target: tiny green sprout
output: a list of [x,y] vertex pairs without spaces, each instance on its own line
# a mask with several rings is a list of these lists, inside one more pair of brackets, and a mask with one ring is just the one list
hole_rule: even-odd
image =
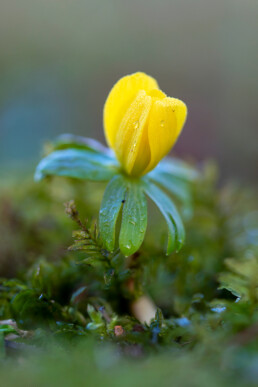
[[35,179],[40,180],[47,176],[54,175],[94,181],[108,181],[99,212],[99,228],[103,244],[108,251],[114,251],[116,244],[116,228],[120,213],[122,213],[119,237],[119,247],[124,256],[130,256],[138,250],[143,242],[147,226],[147,196],[155,203],[164,217],[168,227],[168,233],[167,254],[180,250],[184,242],[185,236],[184,226],[178,211],[170,195],[174,196],[182,202],[185,208],[189,208],[191,197],[189,188],[190,182],[197,178],[197,171],[185,163],[176,159],[168,158],[161,161],[168,153],[176,141],[183,127],[187,113],[186,105],[180,100],[168,97],[160,90],[156,81],[151,77],[143,73],[136,73],[119,79],[110,92],[104,107],[104,126],[106,138],[110,148],[105,147],[95,140],[71,135],[62,135],[55,141],[53,152],[41,160],[36,170]]

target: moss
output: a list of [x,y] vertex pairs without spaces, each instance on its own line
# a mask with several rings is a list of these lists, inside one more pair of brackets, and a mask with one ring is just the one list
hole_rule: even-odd
[[[103,189],[101,184],[90,185],[73,180],[53,179],[36,185],[28,179],[11,181],[1,189],[0,209],[1,215],[0,229],[1,235],[0,253],[1,259],[0,320],[9,320],[0,325],[1,341],[1,355],[4,359],[0,371],[5,386],[18,385],[83,385],[87,379],[88,385],[97,385],[105,381],[105,385],[167,385],[226,386],[234,382],[236,386],[256,385],[257,371],[255,364],[258,354],[258,294],[257,191],[228,183],[218,188],[214,166],[208,162],[203,170],[202,184],[193,186],[193,213],[185,213],[186,242],[180,253],[164,256],[166,229],[158,213],[152,207],[146,239],[140,250],[129,260],[122,257],[118,251],[110,254],[103,248],[94,219],[98,211]],[[130,302],[141,294],[149,294],[159,309],[150,325],[142,324],[131,314]]]

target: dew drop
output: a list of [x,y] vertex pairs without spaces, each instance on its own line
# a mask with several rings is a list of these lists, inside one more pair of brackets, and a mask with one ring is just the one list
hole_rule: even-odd
[[133,124],[134,129],[138,129],[139,127],[139,121],[135,121]]
[[131,147],[131,152],[133,152],[135,150],[136,146],[136,140],[133,144],[132,149]]
[[165,126],[165,121],[163,120],[160,121],[160,126],[163,127]]

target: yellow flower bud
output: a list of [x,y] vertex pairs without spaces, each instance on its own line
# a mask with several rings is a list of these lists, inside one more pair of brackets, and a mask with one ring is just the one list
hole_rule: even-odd
[[139,72],[121,78],[112,88],[105,103],[104,110],[104,124],[105,134],[108,145],[112,148],[126,173],[133,176],[140,176],[146,174],[156,166],[159,162],[170,150],[175,143],[183,127],[187,114],[187,107],[183,102],[177,99],[168,97],[160,89],[155,79],[143,73]]

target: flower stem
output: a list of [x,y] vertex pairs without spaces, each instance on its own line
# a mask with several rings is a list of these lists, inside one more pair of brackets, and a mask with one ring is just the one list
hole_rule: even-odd
[[152,318],[153,319],[154,318],[157,310],[157,306],[155,305],[153,301],[150,297],[146,295],[142,295],[142,296],[135,300],[131,302],[131,311],[135,318],[136,317],[141,323],[145,323],[149,324]]
[[[130,310],[134,317],[138,319],[141,323],[145,323],[149,324],[150,322],[155,316],[157,309],[157,307],[151,298],[146,294],[144,294],[130,302]],[[131,269],[140,269],[138,259],[139,253],[136,253],[131,256],[127,258],[127,267]],[[130,293],[134,293],[135,289],[135,278],[130,278],[127,284],[127,288]]]

